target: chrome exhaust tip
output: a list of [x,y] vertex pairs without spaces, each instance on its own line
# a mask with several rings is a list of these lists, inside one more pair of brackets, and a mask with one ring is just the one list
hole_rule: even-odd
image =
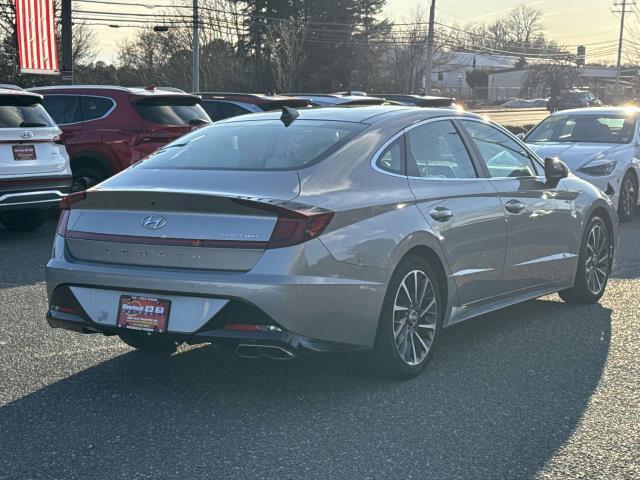
[[294,358],[298,355],[292,351],[286,348],[280,346],[272,345],[246,344],[240,344],[236,347],[235,354],[242,358],[257,359],[263,356],[275,360],[289,360]]

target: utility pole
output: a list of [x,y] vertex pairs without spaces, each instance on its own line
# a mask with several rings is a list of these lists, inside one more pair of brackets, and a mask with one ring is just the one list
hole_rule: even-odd
[[61,18],[62,22],[61,39],[62,64],[60,69],[63,83],[68,85],[73,84],[73,61],[72,32],[72,9],[71,0],[61,0]]
[[195,93],[200,91],[199,82],[200,57],[199,38],[199,23],[198,0],[193,0],[193,29],[192,52],[192,91]]
[[431,90],[432,78],[433,56],[434,33],[435,11],[435,5],[436,1],[432,0],[430,7],[427,40],[426,62],[425,77],[425,94],[430,96]]
[[626,7],[631,7],[635,6],[635,1],[622,0],[621,2],[614,3],[614,7],[621,7],[621,10],[614,10],[614,12],[621,14],[621,17],[617,57],[616,76],[614,94],[614,103],[619,102],[620,92],[621,62],[622,56],[623,42],[624,28],[625,16],[628,11]]

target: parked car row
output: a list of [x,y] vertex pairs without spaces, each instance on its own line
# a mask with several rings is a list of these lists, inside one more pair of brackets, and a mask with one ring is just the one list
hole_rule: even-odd
[[0,221],[11,230],[33,230],[44,221],[46,208],[62,207],[47,271],[50,325],[78,332],[116,335],[135,348],[171,354],[180,343],[217,342],[246,357],[292,358],[304,352],[355,349],[371,349],[377,370],[394,378],[415,377],[428,364],[443,327],[510,305],[556,291],[568,303],[595,303],[604,293],[616,250],[618,218],[629,219],[638,200],[638,110],[595,109],[555,113],[532,130],[522,142],[501,127],[477,115],[454,109],[452,99],[403,95],[368,96],[363,93],[271,95],[228,93],[188,93],[168,87],[131,88],[100,86],[44,87],[28,91],[10,87],[0,89]]

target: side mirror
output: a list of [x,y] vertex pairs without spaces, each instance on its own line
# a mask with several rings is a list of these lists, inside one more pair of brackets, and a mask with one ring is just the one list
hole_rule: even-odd
[[524,132],[521,132],[516,134],[516,137],[521,140],[524,140],[525,134]]
[[569,169],[567,165],[558,158],[545,158],[545,176],[549,184],[556,184],[562,179],[568,177],[569,173]]

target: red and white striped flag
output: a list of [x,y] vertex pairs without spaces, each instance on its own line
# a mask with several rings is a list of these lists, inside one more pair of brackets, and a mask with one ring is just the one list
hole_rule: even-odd
[[55,33],[55,25],[53,0],[15,0],[16,23],[20,69],[21,73],[52,74],[58,74],[59,66],[58,54]]

